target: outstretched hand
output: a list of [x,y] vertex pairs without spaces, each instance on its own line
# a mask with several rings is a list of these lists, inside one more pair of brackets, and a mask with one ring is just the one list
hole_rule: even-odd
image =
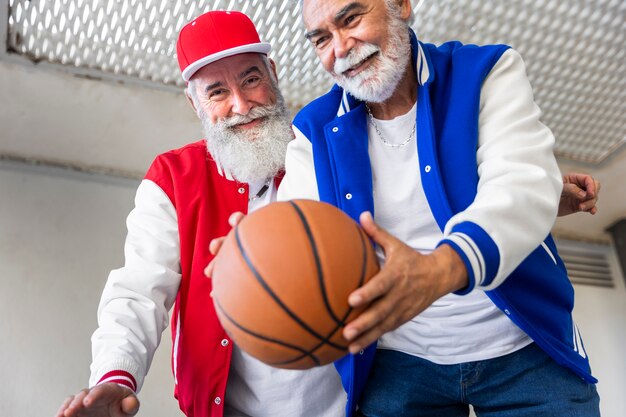
[[563,188],[559,203],[558,216],[564,216],[582,211],[592,214],[596,214],[597,210],[596,204],[601,186],[600,182],[589,175],[577,173],[569,173],[563,176]]
[[133,416],[139,411],[139,401],[133,391],[127,388],[111,382],[107,382],[93,387],[89,389],[84,389],[75,395],[68,397],[63,403],[57,412],[56,417],[126,417]]
[[464,264],[456,252],[449,245],[442,245],[429,255],[422,255],[377,225],[368,211],[360,215],[361,225],[365,231],[385,252],[385,264],[377,274],[364,285],[350,294],[348,301],[352,308],[370,304],[358,317],[346,325],[343,332],[344,337],[350,342],[349,349],[351,353],[355,353],[374,342],[385,333],[397,328],[419,314],[439,298],[444,295],[467,286],[467,274]]
[[[209,250],[212,255],[216,256],[221,248],[226,237],[227,236],[223,236],[218,238],[212,239],[209,245]],[[237,226],[246,216],[241,212],[236,212],[231,214],[228,220],[229,226],[233,227]],[[213,258],[207,266],[204,271],[205,275],[209,278],[211,278],[213,273],[215,258]]]

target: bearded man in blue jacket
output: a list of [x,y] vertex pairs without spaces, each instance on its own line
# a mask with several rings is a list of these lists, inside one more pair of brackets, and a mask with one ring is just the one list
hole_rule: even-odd
[[310,198],[332,203],[360,222],[377,245],[382,269],[371,281],[351,294],[348,302],[354,307],[369,305],[364,313],[343,329],[352,353],[336,363],[348,396],[347,415],[388,416],[467,416],[470,403],[478,416],[599,416],[599,400],[582,339],[572,317],[574,293],[550,233],[557,211],[563,183],[553,154],[554,136],[541,122],[521,56],[506,45],[477,46],[451,42],[438,46],[421,43],[408,25],[412,10],[410,0],[304,0],[301,4],[306,33],[321,62],[337,83],[330,91],[301,110],[294,120],[295,137],[287,151],[286,175],[279,190],[279,199]]

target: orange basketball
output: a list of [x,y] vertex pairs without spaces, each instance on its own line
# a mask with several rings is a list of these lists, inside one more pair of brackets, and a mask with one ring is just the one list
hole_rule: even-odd
[[228,234],[215,260],[213,275],[213,301],[220,321],[227,333],[240,348],[252,356],[274,367],[293,369],[305,369],[329,363],[347,354],[348,343],[342,335],[343,326],[362,312],[347,305],[348,295],[369,280],[379,269],[374,249],[368,237],[358,224],[336,207],[325,203],[309,200],[293,200],[270,204],[250,214]]

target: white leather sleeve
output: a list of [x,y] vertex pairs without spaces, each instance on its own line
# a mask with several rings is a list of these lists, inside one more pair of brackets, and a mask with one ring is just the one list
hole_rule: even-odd
[[519,53],[507,49],[484,82],[481,92],[479,123],[479,146],[477,152],[479,182],[475,200],[467,209],[452,217],[445,227],[446,238],[459,243],[468,257],[478,264],[481,255],[467,238],[450,234],[453,227],[464,222],[471,222],[481,227],[494,242],[498,249],[500,260],[496,275],[490,282],[483,282],[478,271],[474,269],[477,287],[487,290],[497,286],[546,238],[555,222],[562,185],[562,178],[553,153],[555,139],[551,131],[540,121],[541,111],[535,103],[531,86],[526,74],[525,65]]
[[127,219],[128,232],[125,243],[125,266],[111,272],[105,285],[98,310],[98,328],[92,336],[92,356],[90,386],[95,385],[103,375],[111,371],[121,370],[128,372],[136,378],[138,392],[149,368],[163,331],[168,326],[168,313],[174,303],[181,279],[180,268],[180,247],[176,211],[165,192],[152,181],[143,180],[137,190],[134,207]]
[[277,197],[279,201],[284,201],[294,199],[306,199],[319,200],[319,196],[314,166],[312,144],[294,125],[292,127],[296,138],[289,143],[286,155],[285,175],[279,187]]

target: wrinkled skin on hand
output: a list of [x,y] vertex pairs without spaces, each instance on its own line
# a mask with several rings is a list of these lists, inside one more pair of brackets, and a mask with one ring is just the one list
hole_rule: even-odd
[[84,389],[76,394],[69,397],[65,400],[54,417],[127,417],[136,415],[139,409],[139,401],[133,391],[115,383],[110,382],[97,385],[89,389]]

